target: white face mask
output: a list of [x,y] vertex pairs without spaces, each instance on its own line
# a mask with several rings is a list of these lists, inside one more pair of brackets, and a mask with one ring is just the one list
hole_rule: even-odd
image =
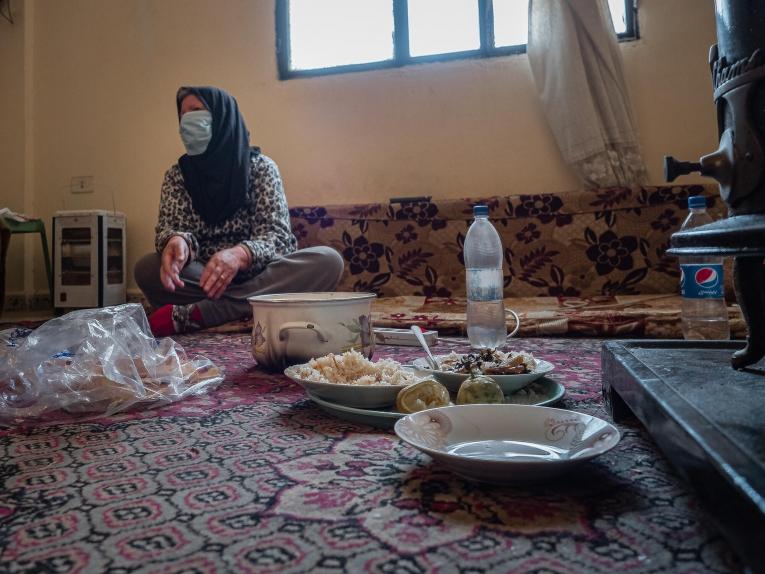
[[189,156],[201,155],[207,148],[212,136],[212,116],[210,112],[206,110],[199,110],[186,112],[181,118],[180,125],[180,135]]

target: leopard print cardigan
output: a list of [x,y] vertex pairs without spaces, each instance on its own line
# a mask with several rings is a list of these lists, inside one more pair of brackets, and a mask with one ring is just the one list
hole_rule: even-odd
[[297,241],[291,230],[287,203],[277,165],[273,160],[261,154],[253,158],[251,166],[251,184],[243,207],[227,220],[213,226],[206,224],[194,210],[190,197],[185,188],[182,173],[178,165],[174,165],[166,172],[162,186],[158,222],[156,226],[155,246],[158,253],[162,252],[168,240],[175,235],[183,237],[188,244],[194,258],[204,264],[218,251],[241,244],[249,250],[252,256],[251,268],[239,272],[237,280],[248,279],[261,271],[272,261],[281,256],[294,252],[297,247]]

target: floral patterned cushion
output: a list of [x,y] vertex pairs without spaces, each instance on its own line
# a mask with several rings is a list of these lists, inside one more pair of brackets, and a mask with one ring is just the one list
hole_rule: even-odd
[[[723,217],[725,209],[715,186],[690,185],[627,189],[618,188],[548,194],[380,204],[303,207],[291,208],[292,226],[301,246],[330,245],[343,255],[346,266],[339,290],[373,291],[382,296],[373,303],[374,326],[405,327],[415,324],[451,335],[465,335],[465,281],[463,245],[475,203],[486,204],[504,245],[505,306],[516,310],[521,318],[520,336],[566,335],[671,338],[682,337],[680,322],[679,272],[677,259],[665,254],[672,233],[679,228],[686,214],[689,195],[706,195],[713,218]],[[745,337],[745,326],[737,305],[729,307],[732,336]],[[240,332],[252,329],[250,317],[207,330],[213,332]],[[730,269],[725,270],[730,295]]]
[[[678,294],[644,295],[573,297],[522,297],[505,299],[505,307],[516,311],[522,321],[518,337],[557,336],[613,337],[626,338],[641,337],[674,339],[682,337],[680,317],[681,299]],[[441,335],[466,336],[466,302],[464,298],[450,298],[412,296],[379,297],[372,305],[372,322],[375,327],[407,328],[415,324],[425,329],[438,330]],[[746,327],[739,308],[733,305],[728,308],[732,338],[745,338]],[[248,318],[211,328],[206,332],[221,333],[247,332],[252,330],[252,319]],[[508,332],[516,326],[513,318],[507,320]]]
[[[616,337],[682,338],[680,316],[681,296],[673,294],[641,295],[574,297],[522,297],[505,299],[505,307],[516,312],[521,320],[518,337],[556,336]],[[376,327],[407,327],[415,323],[423,328],[438,330],[440,334],[466,336],[466,302],[464,298],[430,298],[411,296],[377,298],[373,305],[373,322]],[[746,334],[746,327],[739,308],[731,305],[728,309],[732,338],[743,338]],[[514,318],[507,318],[508,333],[515,327]]]
[[687,198],[692,195],[707,195],[712,217],[723,217],[723,206],[715,186],[689,185],[633,188],[614,188],[546,194],[414,202],[291,208],[293,230],[301,246],[330,245],[345,258],[346,268],[338,290],[373,291],[382,296],[413,296],[445,298],[465,296],[463,245],[475,203],[489,205],[490,217],[502,238],[504,249],[504,284],[506,297],[578,297],[677,293],[679,275],[677,259],[666,254],[671,234],[678,230],[687,212]]

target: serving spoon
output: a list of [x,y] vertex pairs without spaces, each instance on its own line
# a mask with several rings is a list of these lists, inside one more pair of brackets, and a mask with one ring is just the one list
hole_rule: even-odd
[[410,328],[415,335],[417,339],[426,353],[428,362],[432,370],[440,370],[440,365],[432,354],[424,338],[422,331],[419,326],[413,324]]

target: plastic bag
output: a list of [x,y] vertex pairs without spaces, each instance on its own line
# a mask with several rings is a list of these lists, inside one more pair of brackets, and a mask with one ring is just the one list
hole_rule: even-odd
[[62,410],[64,414],[109,416],[140,404],[142,408],[153,408],[209,391],[223,380],[223,374],[211,361],[203,357],[189,359],[181,346],[169,338],[154,340],[144,310],[139,304],[126,304],[107,308],[79,310],[49,321],[33,331],[16,329],[0,332],[0,425],[11,425],[42,418]]

